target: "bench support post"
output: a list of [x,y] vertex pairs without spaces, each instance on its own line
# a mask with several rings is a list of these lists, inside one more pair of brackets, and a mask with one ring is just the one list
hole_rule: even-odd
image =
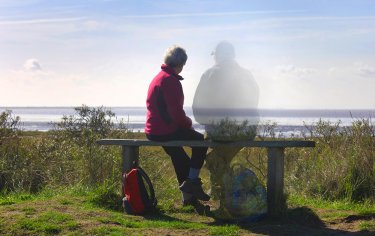
[[268,148],[268,165],[267,188],[267,199],[268,215],[272,217],[279,217],[283,212],[285,210],[286,204],[284,197],[283,187],[284,183],[284,148]]
[[134,167],[138,166],[139,160],[139,147],[137,146],[122,146],[122,173],[126,173],[128,172]]

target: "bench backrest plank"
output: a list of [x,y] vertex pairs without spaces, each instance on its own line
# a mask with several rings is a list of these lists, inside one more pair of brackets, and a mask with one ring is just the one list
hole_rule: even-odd
[[222,142],[214,142],[209,140],[201,141],[174,141],[160,142],[152,141],[144,139],[103,139],[97,141],[97,144],[102,145],[109,145],[132,146],[177,146],[200,147],[212,147],[224,145],[239,147],[260,147],[273,148],[296,147],[315,147],[315,142],[313,141],[283,140],[285,141],[244,141]]

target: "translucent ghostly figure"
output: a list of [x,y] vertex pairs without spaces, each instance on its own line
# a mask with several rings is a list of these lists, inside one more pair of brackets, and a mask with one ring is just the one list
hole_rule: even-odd
[[[250,140],[254,139],[256,132],[256,127],[259,121],[259,116],[257,111],[259,96],[259,89],[257,84],[250,72],[240,66],[235,60],[235,51],[232,44],[226,41],[222,41],[216,47],[213,53],[215,61],[215,65],[206,71],[202,76],[194,97],[193,106],[192,105],[194,116],[196,121],[205,127],[208,138],[218,141]],[[229,147],[224,145],[220,145],[212,149],[206,158],[206,167],[210,171],[211,189],[211,196],[215,199],[220,200],[220,207],[214,214],[220,218],[227,218],[231,213],[231,209],[228,204],[235,200],[227,197],[226,193],[231,191],[225,183],[225,176],[236,176],[231,167],[232,160],[241,149],[237,147]],[[230,217],[238,217],[234,215]]]
[[235,60],[235,50],[232,44],[226,41],[222,41],[216,47],[213,53],[215,61],[215,65],[203,73],[195,94],[192,108],[195,119],[200,124],[205,125],[207,134],[213,139],[252,139],[255,135],[254,127],[259,123],[259,116],[257,111],[259,96],[259,89],[257,84],[249,70],[242,68]]

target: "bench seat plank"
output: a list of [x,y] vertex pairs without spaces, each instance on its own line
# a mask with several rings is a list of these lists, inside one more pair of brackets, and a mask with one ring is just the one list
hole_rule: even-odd
[[239,147],[257,147],[274,148],[297,147],[315,147],[315,142],[313,141],[286,140],[280,141],[244,141],[222,142],[215,142],[207,140],[203,141],[174,141],[160,142],[152,141],[144,139],[102,139],[97,141],[97,144],[102,145],[108,145],[131,146],[178,146],[201,147],[214,147],[224,145]]

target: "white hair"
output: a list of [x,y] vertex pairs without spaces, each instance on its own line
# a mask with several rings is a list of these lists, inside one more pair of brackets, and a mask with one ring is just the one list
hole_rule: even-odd
[[164,63],[171,67],[184,66],[187,60],[187,55],[185,49],[177,45],[173,45],[166,50],[164,57]]

